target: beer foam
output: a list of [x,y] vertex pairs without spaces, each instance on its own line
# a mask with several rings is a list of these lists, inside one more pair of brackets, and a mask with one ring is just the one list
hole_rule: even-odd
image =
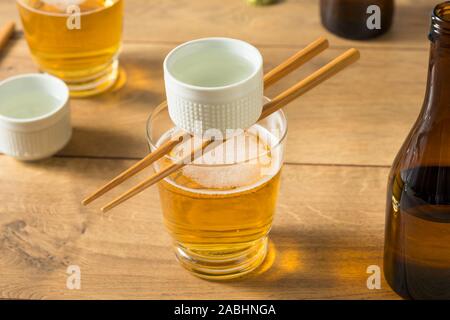
[[87,0],[40,0],[44,3],[52,6],[57,8],[62,11],[67,11],[67,7],[68,8],[73,5],[79,5],[86,1]]
[[[175,181],[170,178],[164,179],[168,182],[178,187],[192,192],[214,194],[228,194],[254,188],[265,183],[278,173],[281,166],[281,148],[272,149],[278,141],[274,135],[259,125],[255,125],[243,134],[232,138],[206,152],[201,156],[195,160],[194,165],[188,165],[182,168],[182,176],[192,182],[197,186],[192,188],[188,187],[178,179]],[[176,154],[190,154],[190,150],[188,146],[196,148],[201,145],[202,139],[194,140],[194,144],[191,139],[181,145],[176,147],[171,154],[172,158],[177,158]],[[157,145],[168,139],[163,135]]]
[[196,160],[193,164],[198,164],[201,166],[187,166],[183,168],[183,175],[200,185],[206,188],[221,189],[231,189],[251,184],[261,179],[261,165],[258,161],[259,157],[262,157],[267,151],[265,142],[257,140],[257,136],[246,132],[245,134],[232,138],[210,150]]
[[183,175],[205,188],[216,189],[234,189],[255,183],[261,179],[261,172],[260,167],[256,164],[244,163],[242,164],[236,164],[223,167],[209,167],[187,166],[183,169]]

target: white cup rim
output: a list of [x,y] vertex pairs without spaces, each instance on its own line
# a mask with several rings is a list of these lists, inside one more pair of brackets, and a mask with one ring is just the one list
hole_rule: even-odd
[[[247,82],[252,79],[262,70],[263,66],[263,58],[260,52],[257,48],[250,44],[244,41],[238,39],[223,37],[207,37],[193,40],[186,42],[178,46],[171,50],[164,60],[163,66],[165,75],[170,76],[170,80],[181,86],[191,90],[200,91],[205,91],[209,92],[220,91],[226,89],[232,89],[241,85]],[[223,86],[219,86],[209,87],[193,85],[179,80],[175,77],[169,69],[168,65],[169,61],[177,51],[181,50],[186,47],[199,42],[221,42],[236,43],[246,47],[255,52],[255,57],[257,57],[256,67],[250,75],[239,81],[228,85]]]
[[42,81],[50,82],[58,87],[58,93],[63,95],[62,97],[58,97],[58,105],[52,111],[37,117],[21,119],[10,117],[0,114],[0,120],[10,123],[15,124],[26,124],[38,122],[52,117],[62,110],[67,104],[69,100],[70,95],[68,86],[60,79],[56,77],[52,76],[48,74],[34,73],[29,73],[10,77],[0,82],[0,87],[12,82],[17,81],[24,79],[37,78]]

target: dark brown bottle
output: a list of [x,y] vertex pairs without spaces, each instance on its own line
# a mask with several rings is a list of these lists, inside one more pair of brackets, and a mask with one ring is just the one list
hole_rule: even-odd
[[427,89],[424,104],[419,116],[395,160],[389,177],[386,216],[384,265],[385,278],[392,288],[402,297],[416,299],[450,299],[450,1],[437,6],[433,12],[430,36],[431,50]]
[[394,0],[320,0],[320,7],[322,24],[330,31],[341,37],[359,40],[368,39],[382,35],[390,29],[392,23],[394,10]]

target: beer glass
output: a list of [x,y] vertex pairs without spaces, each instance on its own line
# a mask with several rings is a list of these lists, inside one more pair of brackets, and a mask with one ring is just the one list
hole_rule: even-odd
[[107,90],[115,84],[119,74],[119,68],[118,57],[121,45],[123,13],[124,0],[16,0],[24,29],[25,36],[33,58],[42,71],[53,75],[65,81],[68,86],[73,97],[85,97],[95,95]]
[[[197,159],[157,184],[166,227],[172,237],[176,256],[184,267],[199,277],[218,280],[235,278],[251,272],[261,264],[266,256],[268,245],[268,234],[272,224],[278,196],[284,152],[284,145],[287,132],[287,122],[283,112],[278,111],[250,128],[235,135],[224,143],[206,152]],[[169,116],[167,107],[159,106],[152,114],[147,123],[147,136],[150,149],[154,150],[177,132]],[[186,143],[193,139],[187,141],[157,162],[154,169],[158,171],[163,167],[176,161],[176,156]]]

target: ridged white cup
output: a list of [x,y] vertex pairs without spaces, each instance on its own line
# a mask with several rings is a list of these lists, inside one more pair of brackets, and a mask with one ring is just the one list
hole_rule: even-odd
[[[70,139],[72,132],[70,117],[69,96],[69,92],[68,88],[64,82],[52,76],[44,74],[27,74],[10,78],[4,81],[0,82],[0,99],[2,104],[7,104],[10,99],[15,95],[26,95],[32,92],[39,92],[44,94],[51,95],[58,100],[58,104],[48,113],[38,117],[23,119],[13,118],[0,114],[0,152],[21,160],[37,160],[49,157],[56,153],[64,147]],[[36,99],[39,99],[39,94],[36,94]]]
[[[195,134],[202,134],[209,129],[216,129],[225,133],[227,129],[245,129],[256,123],[261,114],[263,105],[263,59],[259,51],[251,45],[243,41],[229,38],[205,38],[185,43],[175,48],[169,53],[164,62],[164,73],[166,93],[170,117],[175,124],[186,131]],[[189,84],[177,79],[172,70],[174,63],[186,57],[203,51],[210,48],[227,50],[235,55],[240,55],[252,64],[252,73],[237,82],[225,86],[213,87],[203,87]]]

